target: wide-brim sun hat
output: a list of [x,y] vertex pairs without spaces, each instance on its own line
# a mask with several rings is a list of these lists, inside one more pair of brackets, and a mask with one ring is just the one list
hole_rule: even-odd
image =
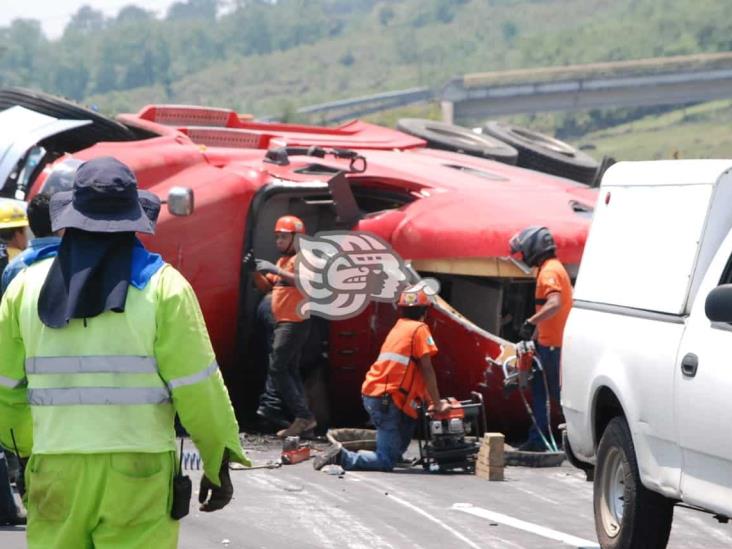
[[113,233],[124,232],[140,232],[150,234],[154,234],[154,225],[148,217],[140,203],[135,175],[125,164],[112,157],[101,157],[86,162],[80,166],[76,173],[72,190],[54,193],[49,205],[53,231],[69,228],[73,228],[91,232]]

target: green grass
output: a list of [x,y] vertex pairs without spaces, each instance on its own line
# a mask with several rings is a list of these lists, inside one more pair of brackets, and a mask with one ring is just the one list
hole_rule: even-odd
[[[109,114],[133,112],[150,103],[200,104],[298,121],[297,108],[317,103],[418,86],[441,87],[452,77],[477,72],[569,65],[732,50],[732,24],[727,3],[719,0],[368,0],[344,0],[280,0],[276,2],[241,2],[241,10],[209,22],[147,19],[144,23],[108,24],[98,31],[72,32],[57,41],[48,41],[27,25],[0,29],[0,84],[36,87],[55,94],[66,93]],[[599,158],[606,154],[621,158],[666,158],[677,152],[681,157],[731,156],[730,103],[722,101],[652,116],[639,109],[574,113],[543,113],[510,118],[517,124],[557,136],[573,144],[593,144],[596,148],[588,152]],[[303,31],[304,40],[261,50],[242,49],[242,37],[259,36],[256,25],[242,28],[256,8],[266,14],[272,41]],[[393,128],[399,117],[441,118],[437,104],[426,104],[370,115],[367,119]],[[115,82],[112,92],[93,94],[106,76]],[[384,8],[394,12],[387,22],[383,17]]]
[[[200,64],[200,68],[171,82],[167,89],[160,85],[113,92],[86,98],[106,111],[135,110],[144,103],[165,101],[228,107],[258,115],[284,116],[302,106],[328,101],[417,86],[441,87],[448,79],[465,73],[610,61],[732,49],[732,25],[723,4],[716,0],[475,0],[454,3],[454,18],[446,22],[429,17],[437,0],[404,0],[389,2],[396,14],[388,25],[379,23],[380,2],[369,12],[349,19],[342,33],[282,51],[246,56],[229,55]],[[414,21],[425,15],[424,24]]]
[[[677,158],[732,158],[732,100],[720,100],[669,111],[659,115],[644,116],[629,122],[582,134],[561,138],[574,145],[583,147],[587,153],[599,160],[606,155],[621,160],[647,160]],[[363,119],[393,128],[399,118],[413,117],[440,120],[441,116],[438,103],[430,103],[383,112],[368,116]],[[558,115],[551,113],[541,115],[508,117],[501,119],[509,122],[551,135],[556,135],[560,121],[570,116],[580,120],[590,115],[583,113]]]
[[676,110],[657,116],[650,116],[634,121],[584,135],[579,141],[583,143],[590,143],[597,148],[588,152],[599,159],[605,154],[620,160],[645,160],[674,158],[732,158],[732,101],[726,100],[705,103],[691,107]]

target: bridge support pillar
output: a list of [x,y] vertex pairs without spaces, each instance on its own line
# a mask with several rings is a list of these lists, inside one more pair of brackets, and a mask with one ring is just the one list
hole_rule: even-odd
[[448,124],[452,124],[454,120],[454,102],[450,101],[441,101],[441,105],[442,121]]

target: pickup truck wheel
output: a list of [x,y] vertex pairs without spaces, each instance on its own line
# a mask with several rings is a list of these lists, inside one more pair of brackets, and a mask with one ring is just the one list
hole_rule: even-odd
[[626,420],[620,416],[611,420],[603,434],[597,452],[597,464],[593,492],[595,524],[599,542],[603,549],[631,549],[637,547],[652,549],[666,547],[670,533],[673,515],[673,502],[661,495],[646,489],[641,483],[631,434]]

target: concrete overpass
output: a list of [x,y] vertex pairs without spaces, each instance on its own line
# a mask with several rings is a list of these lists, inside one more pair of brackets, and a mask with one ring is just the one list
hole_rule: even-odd
[[605,63],[470,74],[449,81],[438,96],[441,102],[443,117],[446,122],[471,125],[491,117],[515,114],[551,111],[570,111],[601,108],[630,107],[698,102],[732,97],[732,52],[658,58]]

